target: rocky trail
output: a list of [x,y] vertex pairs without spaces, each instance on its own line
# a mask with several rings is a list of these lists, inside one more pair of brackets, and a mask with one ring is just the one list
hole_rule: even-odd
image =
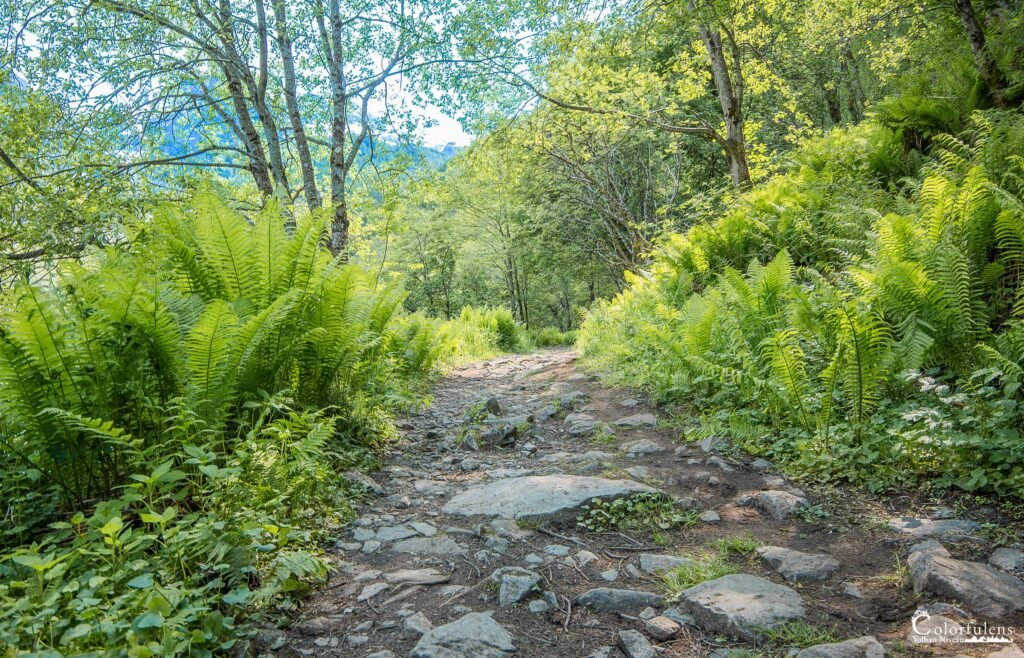
[[[458,658],[788,656],[803,658],[939,655],[1024,656],[1013,643],[925,644],[913,639],[973,623],[1024,628],[1024,553],[1008,547],[995,550],[980,536],[978,524],[945,508],[897,509],[892,502],[828,489],[804,491],[792,485],[765,460],[748,457],[713,437],[693,445],[681,443],[679,430],[663,426],[667,414],[578,370],[570,350],[499,358],[458,369],[436,384],[431,407],[401,420],[405,440],[391,461],[366,484],[372,491],[360,506],[360,516],[339,538],[329,556],[337,571],[297,612],[276,652],[283,656]],[[580,528],[577,518],[592,499],[666,500],[681,523],[667,530],[620,527]],[[678,592],[664,581],[680,571],[715,576]]]

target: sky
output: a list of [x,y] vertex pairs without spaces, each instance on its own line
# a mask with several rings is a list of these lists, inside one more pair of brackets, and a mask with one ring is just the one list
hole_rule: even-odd
[[435,106],[429,106],[421,109],[423,116],[435,123],[433,126],[421,128],[420,135],[425,145],[434,148],[443,147],[450,143],[460,147],[468,146],[474,137],[464,131],[460,123],[456,120],[444,114],[442,110]]

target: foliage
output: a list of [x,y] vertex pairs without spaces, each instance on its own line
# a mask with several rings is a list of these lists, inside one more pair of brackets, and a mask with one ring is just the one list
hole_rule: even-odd
[[619,498],[609,502],[596,498],[583,508],[583,513],[577,516],[577,526],[593,532],[604,532],[609,530],[650,532],[653,538],[660,539],[663,531],[682,526],[686,527],[696,524],[699,511],[681,509],[671,497],[657,493],[640,493],[627,497]]
[[804,648],[821,644],[829,644],[838,642],[838,638],[830,630],[816,626],[805,620],[799,619],[788,621],[774,629],[765,629],[764,634],[768,642],[775,645],[788,648],[793,647]]
[[[579,335],[588,362],[618,382],[646,387],[659,400],[687,400],[693,409],[703,410],[702,433],[723,429],[747,451],[774,456],[795,472],[863,482],[879,489],[919,478],[936,486],[1020,494],[1024,489],[1024,462],[1013,455],[1021,437],[1020,380],[1020,243],[1022,214],[1021,160],[1013,154],[1024,147],[1023,122],[1015,113],[975,113],[963,134],[931,133],[928,157],[908,154],[890,128],[869,123],[813,141],[795,155],[791,171],[742,196],[720,219],[668,238],[646,277],[630,277],[631,286],[610,303],[596,304]],[[895,161],[920,162],[913,179],[893,180]]]
[[704,582],[728,575],[740,573],[740,570],[730,563],[724,554],[715,554],[695,555],[686,557],[689,561],[666,571],[661,574],[661,579],[667,595],[671,598],[677,597],[685,590]]
[[349,493],[338,471],[372,460],[372,452],[394,437],[388,411],[414,402],[415,381],[445,357],[429,322],[400,315],[401,291],[329,256],[323,246],[325,219],[311,215],[286,234],[277,205],[271,204],[250,223],[213,192],[200,192],[188,206],[168,206],[137,227],[130,248],[100,250],[42,283],[17,286],[3,300],[0,316],[0,446],[3,500],[10,501],[1,539],[9,551],[0,561],[0,636],[6,646],[42,651],[131,650],[133,656],[225,652],[243,635],[236,623],[305,590],[326,568],[314,553],[319,532],[346,520]]

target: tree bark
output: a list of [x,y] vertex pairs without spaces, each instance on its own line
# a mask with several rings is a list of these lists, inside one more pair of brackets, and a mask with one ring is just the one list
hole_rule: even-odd
[[[731,72],[724,47],[721,30],[710,25],[699,17],[699,31],[710,60],[714,83],[717,90],[726,128],[726,135],[720,142],[725,154],[733,184],[740,189],[749,188],[752,183],[749,168],[743,123],[744,121],[742,104],[744,91],[739,48],[731,34],[728,35],[733,69]],[[700,15],[694,0],[690,0],[690,6],[695,15]]]
[[286,6],[284,0],[272,0],[275,19],[276,39],[283,70],[283,91],[291,125],[301,174],[305,199],[310,210],[315,210],[321,207],[321,197],[316,185],[315,170],[313,165],[308,142],[300,109],[298,104],[295,68],[291,41],[288,30]]
[[984,32],[975,12],[971,0],[954,0],[955,10],[963,25],[968,38],[975,61],[979,76],[986,87],[993,102],[998,107],[1007,107],[1007,102],[1004,93],[1008,85],[1008,81],[996,62],[988,46]]

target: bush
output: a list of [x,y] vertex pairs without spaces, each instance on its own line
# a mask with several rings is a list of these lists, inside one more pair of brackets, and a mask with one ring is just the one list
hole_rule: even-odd
[[900,140],[864,137],[892,132],[869,126],[834,132],[798,153],[796,169],[742,196],[724,217],[668,239],[647,276],[631,276],[630,287],[612,301],[594,306],[581,330],[579,343],[587,361],[616,382],[647,388],[657,400],[686,402],[699,416],[694,437],[722,431],[751,452],[773,456],[794,471],[825,479],[850,480],[881,488],[914,481],[1002,493],[1024,494],[1024,454],[1018,450],[1024,418],[1020,395],[1022,341],[1018,340],[1024,293],[1018,274],[1024,263],[1024,172],[1020,158],[1009,156],[1003,136],[1024,147],[1024,119],[1009,113],[976,114],[964,135],[928,134],[932,147],[910,188],[909,199],[872,165],[837,172],[818,155],[825,143],[851,163],[903,158]]
[[99,251],[44,283],[19,286],[0,301],[0,492],[8,502],[0,543],[10,551],[0,558],[0,644],[38,652],[150,655],[204,654],[230,650],[240,635],[238,622],[269,605],[282,606],[326,570],[315,552],[319,530],[345,521],[348,492],[339,470],[373,461],[373,452],[395,436],[388,411],[413,400],[414,381],[441,359],[443,347],[429,321],[398,314],[402,293],[355,267],[337,262],[323,247],[326,217],[311,216],[286,235],[279,210],[272,204],[250,222],[213,193],[203,192],[185,207],[166,206],[148,223],[140,224],[129,247]]
[[554,327],[545,327],[539,330],[531,331],[531,340],[534,345],[539,348],[562,346],[569,346],[575,344],[576,335],[576,331],[569,331],[563,332]]

